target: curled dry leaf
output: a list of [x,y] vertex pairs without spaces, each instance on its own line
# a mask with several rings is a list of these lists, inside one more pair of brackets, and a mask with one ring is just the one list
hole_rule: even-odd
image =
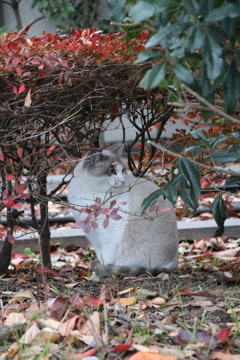
[[79,316],[77,315],[68,320],[63,323],[61,323],[58,329],[59,333],[63,336],[67,336],[70,335],[74,328],[77,320],[79,319]]
[[120,298],[119,301],[120,305],[122,306],[126,306],[133,305],[136,301],[136,297],[134,296],[130,296],[132,297],[124,298]]
[[60,325],[62,324],[61,322],[50,318],[46,319],[39,319],[38,322],[43,326],[54,330],[58,330]]
[[9,314],[6,319],[4,323],[4,324],[9,326],[12,325],[20,325],[26,323],[26,320],[23,314],[21,313],[17,313],[13,312]]
[[35,298],[33,294],[30,290],[22,290],[15,294],[15,296],[11,299],[9,300],[9,304],[11,304],[24,301],[24,300],[29,299],[35,300]]
[[160,297],[157,297],[153,299],[152,302],[153,305],[160,305],[158,306],[165,304],[166,302],[166,300],[165,299]]
[[136,292],[136,288],[134,287],[130,287],[132,288],[128,288],[122,291],[118,292],[119,295],[123,295],[128,294],[132,292]]
[[19,341],[22,344],[26,344],[30,345],[36,337],[40,332],[40,330],[37,325],[38,324],[34,323],[32,325],[25,333],[21,338]]

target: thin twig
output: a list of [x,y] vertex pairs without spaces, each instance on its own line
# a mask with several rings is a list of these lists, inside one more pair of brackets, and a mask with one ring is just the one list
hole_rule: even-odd
[[208,107],[208,109],[221,116],[227,119],[232,122],[234,122],[238,124],[240,124],[240,120],[228,114],[220,109],[220,108],[215,106],[208,101],[197,93],[191,89],[187,86],[182,84],[181,87],[187,91]]
[[[214,167],[207,165],[203,164],[192,159],[188,157],[187,160],[188,160],[192,163],[198,166],[206,169],[211,171],[212,172],[218,172],[230,175],[236,176],[240,176],[240,173],[238,172],[233,171],[224,169],[225,168],[217,167],[219,166]],[[153,146],[154,146],[158,149],[172,156],[179,158],[186,158],[165,148],[159,144],[156,144],[156,143],[149,140],[148,143]]]

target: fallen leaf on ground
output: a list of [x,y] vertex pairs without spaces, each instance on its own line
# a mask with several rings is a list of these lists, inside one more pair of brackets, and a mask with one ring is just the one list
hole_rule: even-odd
[[9,326],[12,325],[20,325],[26,323],[26,321],[27,321],[22,313],[18,313],[12,312],[14,313],[11,313],[7,316],[5,321],[4,324]]
[[217,352],[213,352],[210,357],[211,360],[239,360],[240,358],[240,354],[234,354],[219,352],[221,351],[215,351]]
[[119,302],[122,306],[126,306],[133,305],[136,301],[136,297],[134,296],[127,298],[121,298],[120,297]]
[[178,360],[178,358],[176,356],[172,355],[166,355],[154,353],[138,352],[137,353],[133,355],[128,359],[131,360]]
[[40,332],[40,330],[35,322],[25,333],[21,338],[19,341],[22,344],[28,344],[28,345],[32,343],[32,342]]

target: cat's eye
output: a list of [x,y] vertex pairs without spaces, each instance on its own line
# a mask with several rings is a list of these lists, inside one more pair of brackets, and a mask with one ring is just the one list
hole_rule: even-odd
[[123,168],[122,171],[122,173],[125,173],[126,172],[126,168]]
[[114,174],[116,175],[117,173],[115,168],[113,167],[111,167],[108,172],[109,175]]

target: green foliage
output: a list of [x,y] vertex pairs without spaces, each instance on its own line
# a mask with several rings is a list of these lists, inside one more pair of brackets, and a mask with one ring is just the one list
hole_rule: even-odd
[[[240,49],[236,42],[240,37],[240,4],[229,0],[214,0],[210,1],[202,0],[197,1],[187,0],[183,1],[171,0],[125,0],[125,7],[117,0],[110,0],[114,21],[122,21],[125,10],[134,23],[144,21],[153,30],[150,34],[146,47],[159,53],[161,58],[160,46],[164,48],[167,67],[171,68],[177,78],[192,89],[213,103],[213,91],[222,83],[224,90],[224,105],[227,112],[231,113],[235,109],[238,99],[240,78],[239,74],[240,62]],[[155,66],[153,73],[149,73],[147,78],[142,84],[148,88],[158,87],[158,82],[153,75],[158,71]],[[144,55],[140,55],[139,60],[145,61],[149,54],[149,50],[144,60]],[[163,72],[160,67],[159,72]]]
[[217,236],[221,236],[224,232],[224,223],[225,221],[228,217],[228,212],[226,207],[222,199],[222,195],[220,193],[214,200],[212,207],[213,215],[216,222],[218,226],[218,228],[215,234],[216,238]]
[[[89,28],[93,27],[93,22],[98,20],[99,13],[98,10],[98,6],[99,0],[90,0],[86,1],[82,0],[32,0],[32,7],[37,7],[44,17],[48,18],[55,21],[59,21],[58,28],[62,29],[67,33],[71,27],[78,28]],[[107,30],[112,30],[108,21],[98,21],[98,27]],[[122,3],[123,6],[123,0]]]
[[[191,138],[183,151],[185,157],[180,157],[178,164],[178,173],[174,175],[168,184],[145,199],[142,205],[143,211],[157,201],[158,194],[162,195],[174,204],[179,195],[187,206],[194,210],[198,205],[201,190],[200,181],[200,173],[197,166],[189,158],[194,158],[198,162],[209,162],[213,170],[216,164],[236,163],[240,161],[239,132],[234,132],[223,112],[230,114],[236,110],[239,99],[240,75],[240,47],[238,43],[240,39],[240,3],[232,0],[186,0],[182,1],[174,0],[127,0],[123,1],[111,0],[111,10],[114,15],[114,20],[119,22],[124,21],[133,23],[133,28],[126,26],[127,40],[131,39],[131,33],[136,37],[136,32],[145,27],[149,31],[149,36],[145,46],[146,51],[138,55],[137,63],[146,62],[152,62],[152,68],[146,73],[141,81],[141,85],[147,89],[161,87],[169,91],[168,95],[174,103],[180,99],[182,104],[185,100],[189,106],[187,94],[177,97],[181,90],[181,84],[185,85],[192,91],[191,95],[197,94],[196,98],[201,111],[201,117],[207,120],[215,121],[214,125],[207,126],[203,131],[204,125],[191,131]],[[214,202],[213,210],[215,219],[218,225],[218,235],[224,231],[224,222],[227,217],[227,211],[221,196],[217,196]],[[214,118],[212,105],[222,107],[222,115]],[[239,176],[231,176],[226,180],[226,185],[239,183]],[[206,99],[210,106],[203,102],[202,98]]]
[[182,157],[179,161],[179,169],[181,172],[188,185],[188,187],[183,186],[184,192],[184,201],[186,204],[186,198],[187,198],[189,202],[188,206],[194,209],[197,207],[200,194],[201,187],[200,184],[198,167],[187,159]]

